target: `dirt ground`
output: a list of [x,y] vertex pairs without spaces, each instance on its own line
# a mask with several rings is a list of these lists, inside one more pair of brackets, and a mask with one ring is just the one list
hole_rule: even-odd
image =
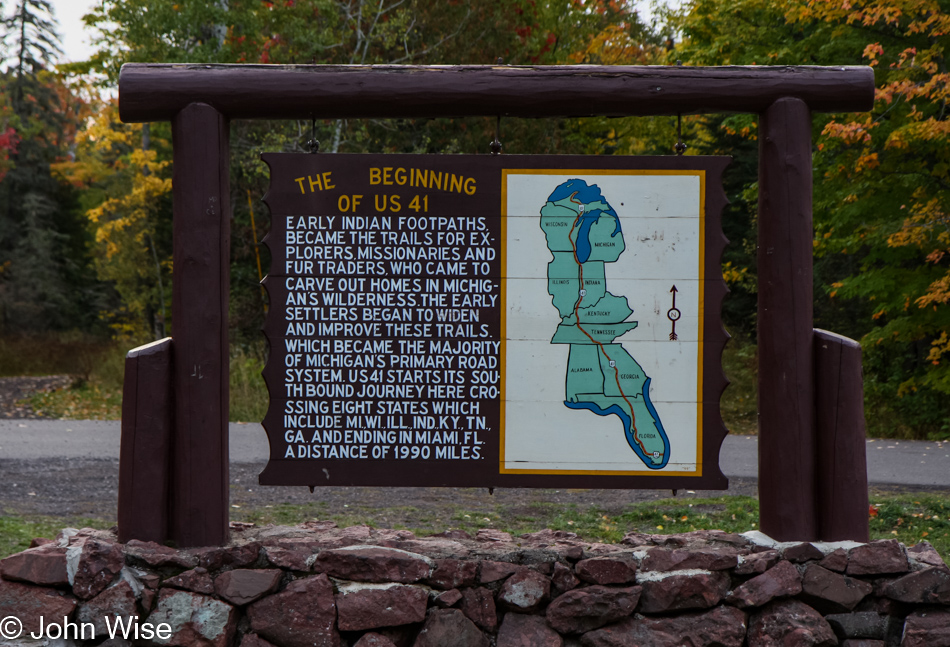
[[[594,504],[609,514],[633,502],[669,498],[673,493],[668,490],[588,490],[498,489],[491,495],[485,489],[465,488],[391,488],[323,487],[311,494],[307,487],[267,487],[256,484],[262,465],[232,464],[230,503],[239,507],[234,509],[233,517],[241,516],[239,511],[283,504],[317,503],[320,514],[337,515],[359,514],[366,517],[365,522],[381,527],[396,525],[419,527],[441,519],[446,524],[459,509],[487,514],[503,509],[515,516],[536,502],[555,503],[582,507]],[[48,459],[32,461],[0,460],[0,472],[4,477],[0,487],[0,515],[33,514],[70,518],[94,518],[110,521],[116,518],[118,478],[118,461],[104,459]],[[723,494],[756,496],[755,480],[734,479],[728,491],[679,491],[678,497],[718,496]]]

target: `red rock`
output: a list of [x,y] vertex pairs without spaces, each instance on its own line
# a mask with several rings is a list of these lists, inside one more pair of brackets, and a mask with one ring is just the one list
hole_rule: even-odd
[[436,561],[436,567],[430,576],[425,580],[426,584],[438,589],[445,590],[474,585],[477,579],[478,569],[478,561],[466,561],[455,559],[441,559]]
[[240,644],[240,647],[276,647],[276,646],[260,637],[255,634],[245,634]]
[[612,584],[625,584],[634,582],[636,579],[637,563],[631,556],[623,555],[621,556],[607,556],[590,558],[579,561],[575,566],[575,573],[580,580],[590,583],[603,585]]
[[797,595],[802,592],[802,577],[797,568],[787,561],[780,561],[776,566],[744,583],[738,587],[728,596],[727,601],[741,608],[760,607],[777,598]]
[[524,568],[518,565],[506,562],[490,561],[481,561],[479,572],[479,583],[488,583],[500,580]]
[[717,605],[724,597],[730,584],[729,574],[722,572],[672,572],[674,573],[658,579],[642,579],[640,583],[642,588],[640,607],[641,613],[663,613],[678,610],[711,608]]
[[200,566],[175,576],[168,578],[163,582],[163,586],[185,590],[203,594],[210,595],[214,593],[214,585],[211,577],[206,569]]
[[578,539],[578,535],[572,532],[548,529],[544,529],[533,533],[527,533],[520,535],[521,538],[532,542],[546,544],[552,544],[561,541],[572,541]]
[[148,565],[154,567],[172,566],[182,568],[192,568],[198,565],[198,558],[194,556],[154,542],[145,542],[138,540],[131,540],[125,544],[125,551],[126,555],[142,561]]
[[116,622],[115,618],[122,618],[126,623],[128,618],[138,616],[136,605],[136,597],[129,583],[123,580],[116,585],[107,589],[92,599],[81,604],[76,615],[76,621],[80,623],[92,623],[98,636],[108,635],[108,628],[105,620],[108,615],[113,626]]
[[76,599],[61,592],[20,583],[0,580],[0,620],[11,616],[21,620],[24,632],[30,633],[39,631],[41,616],[47,624],[50,617],[59,619],[71,616],[77,605]]
[[509,533],[493,529],[479,529],[476,534],[475,540],[482,542],[511,542],[513,537]]
[[846,571],[848,562],[848,552],[841,548],[838,548],[829,554],[819,562],[819,565],[828,570],[840,573],[844,573]]
[[830,647],[838,644],[838,640],[827,621],[814,609],[797,600],[780,600],[771,603],[750,617],[747,639],[749,647]]
[[47,545],[56,545],[57,541],[46,538],[38,537],[32,539],[30,543],[29,548],[35,548]]
[[124,565],[124,556],[119,545],[88,538],[80,544],[70,546],[67,550],[67,567],[71,569],[71,564],[76,564],[75,573],[72,578],[72,589],[74,594],[81,599],[91,599],[100,593],[111,584]]
[[473,539],[469,533],[459,529],[452,529],[431,535],[431,537],[435,537],[456,540],[460,539],[469,540]]
[[273,566],[291,571],[302,572],[308,572],[311,568],[311,561],[314,557],[312,552],[304,550],[296,550],[270,546],[263,549],[268,562]]
[[562,637],[549,627],[542,617],[509,612],[505,617],[499,630],[496,643],[497,647],[563,647],[563,641]]
[[255,565],[260,556],[261,546],[260,542],[250,542],[245,544],[222,547],[209,547],[189,550],[188,552],[196,556],[198,560],[198,565],[211,571],[216,571],[225,567],[242,568]]
[[883,593],[886,597],[901,602],[915,604],[937,604],[950,605],[950,571],[945,567],[933,567],[909,574],[892,581],[885,586]]
[[577,587],[580,582],[571,569],[560,562],[555,562],[553,568],[552,583],[557,590],[561,593],[569,591]]
[[341,536],[360,542],[364,542],[370,540],[373,534],[373,529],[364,524],[352,526],[342,529]]
[[836,613],[853,610],[863,599],[873,591],[872,585],[863,581],[830,571],[817,564],[809,564],[806,568],[802,581],[803,600],[822,613]]
[[581,559],[584,555],[584,551],[583,547],[576,545],[570,545],[558,544],[555,548],[556,552],[564,559],[575,562]]
[[493,595],[488,589],[478,587],[462,590],[462,599],[459,607],[462,613],[480,627],[493,633],[497,626],[497,619],[496,608]]
[[825,618],[839,639],[853,638],[868,639],[885,639],[888,629],[888,617],[874,612],[854,612],[850,613],[828,614]]
[[848,556],[849,561],[846,573],[851,576],[896,574],[908,572],[910,568],[909,562],[900,543],[896,540],[880,540],[850,549]]
[[906,549],[909,557],[920,565],[927,566],[946,567],[945,563],[939,554],[929,542],[925,541],[921,542]]
[[561,634],[582,633],[598,628],[632,614],[640,598],[641,587],[618,588],[596,585],[570,591],[556,598],[546,609],[547,623]]
[[69,581],[67,573],[66,549],[54,544],[46,544],[10,556],[0,561],[0,576],[7,580],[26,582],[44,586],[69,586]]
[[526,569],[514,574],[505,581],[498,594],[498,602],[504,607],[515,612],[526,613],[534,612],[547,602],[550,596],[550,590],[551,584],[550,579],[536,571]]
[[338,528],[338,526],[335,522],[328,520],[311,520],[304,523],[300,526],[314,532],[321,532]]
[[140,592],[140,601],[141,607],[144,613],[147,614],[152,610],[155,599],[157,596],[157,590],[146,588]]
[[339,578],[353,581],[385,583],[391,582],[402,583],[414,583],[429,577],[434,569],[435,565],[434,561],[421,555],[396,549],[373,546],[354,546],[345,548],[325,550],[319,553],[314,564],[314,570]]
[[230,647],[236,629],[238,613],[232,606],[205,595],[173,589],[161,589],[155,610],[148,616],[148,622],[156,626],[161,623],[168,624],[173,632],[171,638],[162,644],[186,647],[192,647],[196,645],[203,647]]
[[785,548],[783,552],[783,558],[792,563],[803,563],[809,561],[816,561],[824,558],[824,554],[816,547],[812,543],[804,542]]
[[215,578],[213,587],[218,596],[237,606],[247,605],[276,590],[280,582],[282,571],[275,569],[242,569],[224,572]]
[[[730,606],[720,606],[709,611],[688,613],[670,617],[650,618],[639,615],[582,635],[581,644],[585,647],[687,647],[742,647],[746,634],[746,616],[744,612]],[[799,647],[794,642],[787,647]],[[684,641],[684,637],[689,637],[689,642]]]
[[336,618],[336,608],[332,585],[325,573],[291,582],[283,591],[264,598],[246,608],[252,631],[282,647],[339,647],[341,643],[335,624]]
[[461,593],[458,589],[453,589],[441,593],[435,597],[433,601],[435,605],[441,608],[448,608],[453,606],[459,602],[463,597]]
[[906,617],[904,628],[903,639],[900,647],[950,647],[950,611],[942,609],[916,610]]
[[682,549],[652,548],[640,564],[640,569],[644,571],[665,571],[695,569],[714,571],[733,569],[738,565],[738,553],[735,548],[725,547],[724,548]]
[[108,639],[100,644],[99,647],[133,647],[133,642],[118,637],[114,639]]
[[342,631],[356,631],[424,622],[428,600],[427,590],[419,587],[395,584],[381,585],[353,584],[341,585],[336,596],[337,616],[337,628]]
[[467,618],[461,611],[453,609],[434,610],[429,614],[423,627],[412,646],[414,647],[489,647],[489,640],[472,621]]
[[426,537],[428,538],[391,541],[381,541],[377,543],[381,546],[396,548],[410,552],[420,554],[435,559],[463,559],[473,552],[466,546],[456,541],[443,538]]
[[355,647],[396,647],[394,643],[385,636],[373,632],[365,634],[352,646]]
[[623,538],[620,543],[627,546],[643,546],[652,545],[651,535],[649,535],[637,532],[629,532]]
[[766,551],[742,556],[738,559],[738,563],[733,572],[737,575],[743,575],[760,574],[765,572],[770,569],[778,563],[781,558],[777,550],[768,550]]

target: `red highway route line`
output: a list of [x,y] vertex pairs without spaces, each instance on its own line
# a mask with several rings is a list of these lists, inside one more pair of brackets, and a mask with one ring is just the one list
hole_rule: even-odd
[[[630,409],[631,419],[631,424],[634,438],[641,449],[645,458],[650,455],[639,438],[637,433],[635,412],[630,402],[624,392],[619,379],[619,369],[614,365],[615,379],[621,396],[627,404]],[[581,325],[579,315],[579,307],[583,298],[580,294],[575,304],[574,312],[578,327],[593,343],[597,345],[603,355],[609,363],[610,359],[605,350],[603,344],[593,338]],[[571,227],[569,234],[575,260],[578,265],[578,272],[579,284],[583,289],[583,267],[577,255],[576,245],[571,237],[581,215],[580,212]],[[581,205],[583,204],[575,199],[576,191],[568,198],[576,204]]]

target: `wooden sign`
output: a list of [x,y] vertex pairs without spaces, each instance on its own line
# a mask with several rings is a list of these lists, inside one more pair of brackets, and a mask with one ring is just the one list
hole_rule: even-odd
[[726,291],[719,267],[724,241],[719,218],[725,201],[720,178],[729,158],[680,157],[468,156],[265,154],[272,178],[266,201],[271,211],[271,272],[264,282],[272,302],[265,328],[271,351],[264,373],[271,399],[264,425],[270,441],[270,459],[259,481],[266,485],[344,485],[679,488],[726,488],[717,458],[724,434],[718,400],[725,385],[719,360],[726,337],[720,322],[720,303]]

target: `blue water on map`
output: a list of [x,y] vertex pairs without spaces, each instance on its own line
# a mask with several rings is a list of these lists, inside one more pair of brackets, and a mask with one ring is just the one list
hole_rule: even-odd
[[651,469],[660,469],[666,466],[669,460],[670,451],[667,437],[658,416],[647,394],[649,387],[650,378],[646,378],[643,392],[645,402],[664,440],[664,454],[661,464],[652,463],[652,457],[645,456],[640,446],[634,438],[632,431],[632,421],[629,414],[619,406],[615,404],[604,409],[592,402],[576,402],[564,401],[565,406],[572,409],[589,410],[600,416],[616,415],[622,420],[626,439],[629,445],[643,460],[645,465]]
[[601,215],[605,213],[613,217],[615,222],[615,229],[611,237],[621,233],[620,220],[615,211],[608,204],[597,185],[589,185],[582,179],[571,179],[557,187],[547,200],[553,202],[570,198],[573,194],[575,200],[585,205],[600,202],[608,205],[607,210],[593,209],[579,214],[578,221],[578,231],[576,245],[576,253],[578,262],[583,263],[587,261],[591,253],[591,244],[589,238],[590,227],[598,221]]

